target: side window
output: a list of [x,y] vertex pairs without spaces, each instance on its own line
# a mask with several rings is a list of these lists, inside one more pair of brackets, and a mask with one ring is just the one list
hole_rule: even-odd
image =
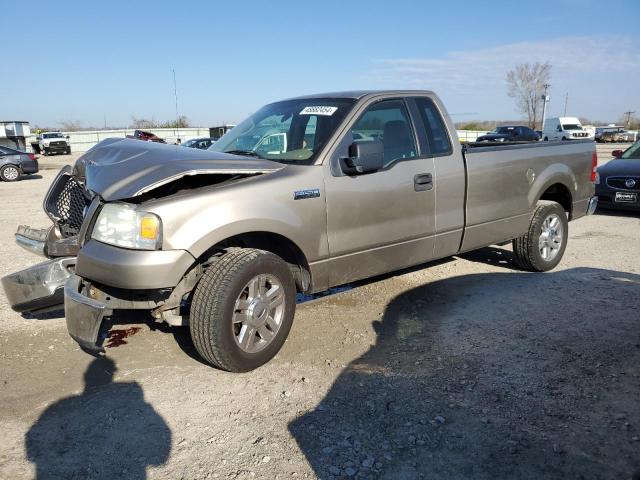
[[430,153],[434,155],[447,155],[452,153],[452,145],[444,122],[433,101],[429,98],[421,97],[415,99],[419,111],[426,129],[427,141],[428,139]]
[[413,132],[406,108],[402,100],[384,100],[370,106],[358,120],[351,130],[353,140],[360,142],[378,140],[383,141],[384,151],[384,163],[385,167],[398,160],[415,157],[417,153]]

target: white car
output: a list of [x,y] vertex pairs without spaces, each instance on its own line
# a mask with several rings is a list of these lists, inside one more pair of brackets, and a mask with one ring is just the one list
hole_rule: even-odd
[[576,140],[593,139],[593,135],[582,126],[578,118],[574,117],[553,117],[545,119],[544,128],[542,132],[542,139],[545,141],[555,141]]
[[71,154],[71,148],[69,140],[69,136],[65,136],[60,132],[43,132],[37,137],[40,150],[45,156],[54,153],[62,153]]

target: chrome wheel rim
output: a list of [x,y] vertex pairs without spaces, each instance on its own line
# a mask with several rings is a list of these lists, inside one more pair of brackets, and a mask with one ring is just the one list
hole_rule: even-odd
[[542,259],[548,262],[553,260],[558,254],[562,246],[563,238],[563,226],[560,217],[556,214],[550,214],[543,222],[541,228],[541,233],[539,239],[539,249]]
[[264,349],[275,339],[283,321],[285,306],[285,295],[281,282],[274,276],[267,274],[260,274],[251,279],[245,286],[236,300],[233,316],[233,331],[235,340],[240,349],[247,353],[256,353]]
[[4,168],[4,177],[8,180],[15,180],[19,177],[19,172],[17,168],[11,166]]

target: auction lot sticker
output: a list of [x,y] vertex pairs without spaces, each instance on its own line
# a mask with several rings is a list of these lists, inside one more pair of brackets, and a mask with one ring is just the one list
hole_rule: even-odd
[[316,115],[331,116],[337,111],[338,107],[332,106],[306,106],[300,113],[300,115]]

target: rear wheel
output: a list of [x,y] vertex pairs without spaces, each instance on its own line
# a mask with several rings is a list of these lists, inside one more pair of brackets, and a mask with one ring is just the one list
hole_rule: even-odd
[[12,182],[18,180],[20,176],[20,171],[18,167],[14,165],[9,164],[4,166],[0,168],[0,178],[4,181],[8,182]]
[[249,371],[262,365],[274,357],[285,342],[292,325],[296,303],[295,283],[289,267],[280,257],[264,250],[235,248],[215,260],[205,272],[195,289],[190,313],[190,333],[196,349],[205,360],[214,366],[233,372]]
[[561,260],[565,250],[568,237],[568,222],[566,214],[562,206],[556,202],[548,201],[540,201],[536,207],[527,234],[513,240],[513,250],[517,264],[524,270],[541,272],[550,270],[557,266]]
[[549,140],[548,137],[545,136],[544,139],[544,141],[548,141]]

